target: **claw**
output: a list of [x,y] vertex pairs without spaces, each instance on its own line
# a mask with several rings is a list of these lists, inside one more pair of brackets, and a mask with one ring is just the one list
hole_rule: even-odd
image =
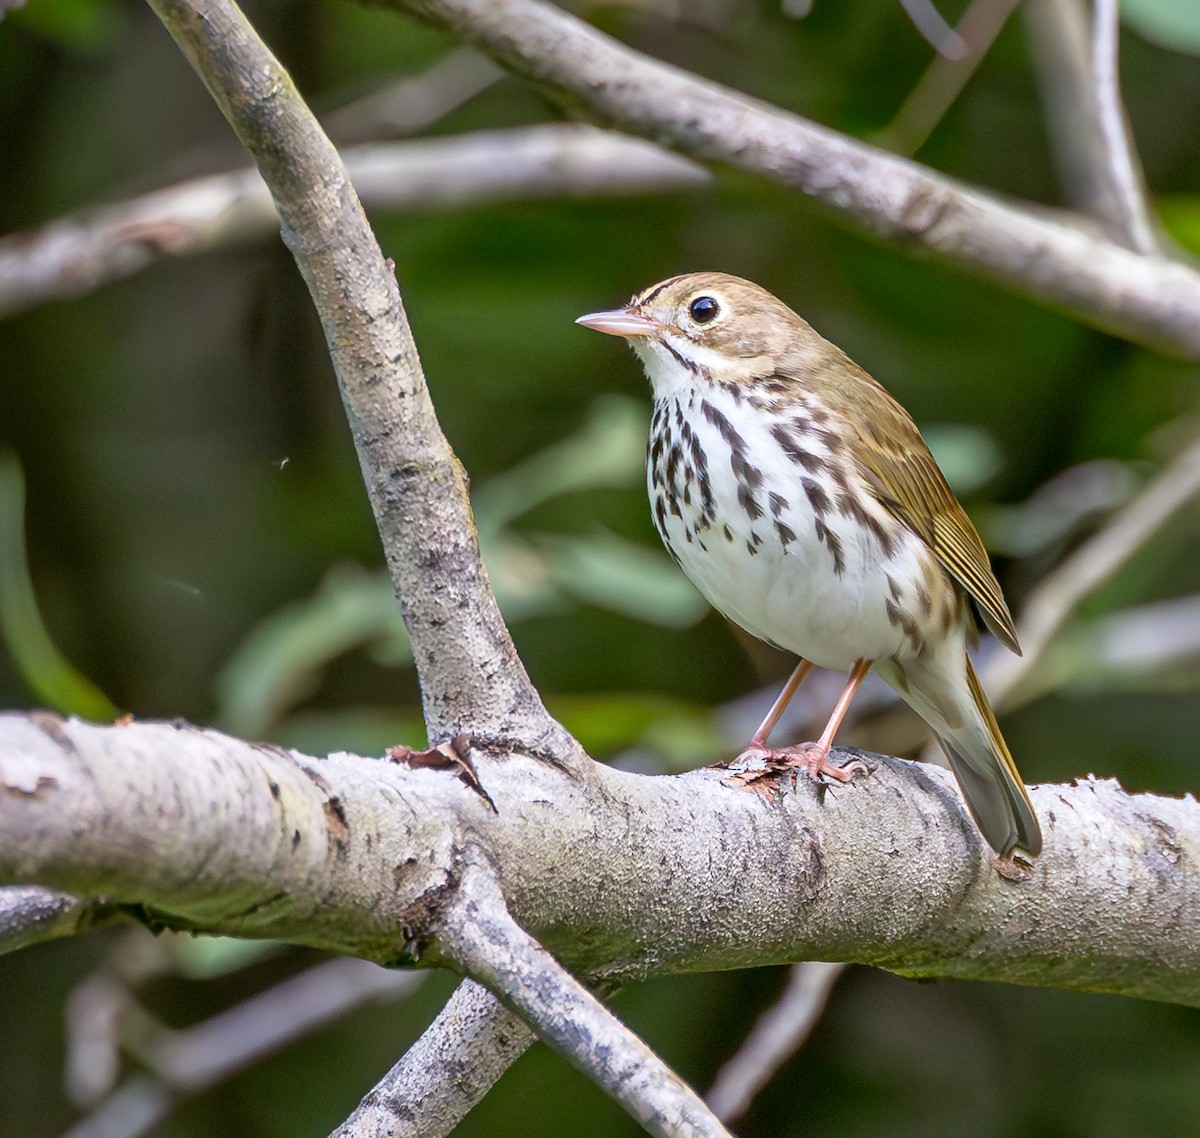
[[729,765],[744,772],[740,781],[746,782],[782,771],[802,769],[814,780],[820,782],[828,779],[843,783],[850,782],[856,773],[867,773],[867,767],[859,759],[852,759],[840,765],[829,761],[829,749],[816,742],[808,742],[781,748],[772,748],[752,745],[738,755]]

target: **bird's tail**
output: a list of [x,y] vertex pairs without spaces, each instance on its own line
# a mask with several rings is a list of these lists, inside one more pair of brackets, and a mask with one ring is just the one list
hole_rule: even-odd
[[1035,857],[1042,849],[1042,835],[1032,804],[969,658],[966,659],[966,672],[969,690],[976,714],[968,716],[962,727],[944,726],[936,731],[971,813],[984,837],[1002,858],[1018,847]]

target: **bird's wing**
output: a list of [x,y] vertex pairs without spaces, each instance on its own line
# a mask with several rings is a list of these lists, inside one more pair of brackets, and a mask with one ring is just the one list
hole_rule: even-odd
[[972,598],[989,628],[1006,647],[1020,655],[1020,649],[1014,624],[983,544],[970,519],[956,499],[911,418],[885,390],[862,372],[867,384],[857,385],[854,394],[858,412],[853,417],[860,430],[851,450],[881,502],[932,547],[941,564]]

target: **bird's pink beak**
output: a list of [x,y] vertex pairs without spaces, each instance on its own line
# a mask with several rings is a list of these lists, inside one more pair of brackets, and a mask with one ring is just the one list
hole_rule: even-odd
[[577,318],[576,323],[603,333],[624,337],[637,337],[653,335],[658,329],[658,325],[653,320],[630,309],[622,309],[588,314]]

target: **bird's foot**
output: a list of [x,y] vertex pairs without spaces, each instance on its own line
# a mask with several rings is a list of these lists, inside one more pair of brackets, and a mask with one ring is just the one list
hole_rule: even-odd
[[853,759],[839,766],[829,760],[829,747],[819,742],[806,742],[782,748],[773,748],[752,743],[729,764],[741,782],[748,783],[773,773],[803,770],[815,781],[820,782],[829,779],[843,783],[850,782],[855,773],[867,773],[867,768],[860,760]]

